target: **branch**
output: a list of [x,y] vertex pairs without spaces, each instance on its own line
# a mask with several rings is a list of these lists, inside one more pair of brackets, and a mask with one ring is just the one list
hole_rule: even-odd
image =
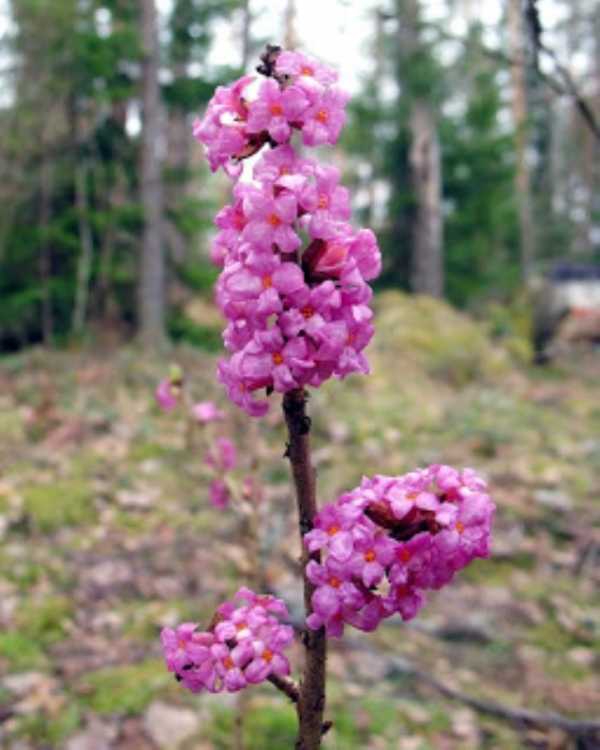
[[552,712],[538,712],[522,708],[513,708],[493,701],[477,698],[450,687],[412,664],[399,659],[393,659],[395,669],[428,685],[444,696],[468,706],[479,712],[516,725],[528,727],[550,727],[557,728],[574,737],[584,737],[600,733],[600,720],[577,720]]
[[555,51],[547,46],[542,40],[542,35],[544,31],[539,14],[539,10],[537,6],[537,0],[526,0],[526,16],[532,44],[536,55],[541,52],[551,59],[557,72],[562,80],[564,90],[573,100],[582,118],[589,128],[596,139],[600,142],[600,126],[590,106],[580,93],[570,71],[560,61]]
[[[538,30],[543,30],[539,24],[534,25],[528,16],[529,28],[535,29],[538,35],[532,43],[537,54],[541,52],[551,59],[557,72],[560,77],[560,81],[555,77],[544,72],[536,66],[535,72],[544,84],[556,94],[560,96],[567,96],[572,99],[581,116],[595,138],[600,142],[600,125],[587,101],[580,93],[569,71],[559,60],[555,52],[541,41]],[[481,43],[479,48],[482,54],[491,59],[509,66],[517,64],[523,64],[524,56],[514,57],[507,54],[502,51],[488,47]],[[440,39],[461,44],[467,46],[468,40],[463,37],[452,34],[434,26],[435,31]]]
[[296,682],[289,678],[285,677],[281,677],[275,674],[272,674],[267,678],[275,687],[286,695],[294,704],[298,704],[300,694],[299,687]]
[[[301,540],[305,612],[309,615],[314,587],[306,575],[305,570],[309,559],[320,560],[319,553],[308,554],[302,537],[312,529],[314,518],[317,512],[315,474],[311,461],[309,435],[311,423],[306,413],[306,392],[302,389],[297,389],[284,394],[283,407],[289,438],[286,454],[290,461],[296,492]],[[304,635],[305,663],[297,704],[299,731],[295,750],[318,750],[321,746],[321,737],[331,724],[323,724],[325,696],[326,637],[323,627],[317,631],[307,629]]]

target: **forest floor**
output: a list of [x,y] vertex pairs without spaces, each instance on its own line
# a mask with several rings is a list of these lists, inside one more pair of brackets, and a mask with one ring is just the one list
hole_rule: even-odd
[[[413,623],[390,621],[375,634],[354,632],[331,646],[328,715],[334,722],[324,744],[331,750],[467,750],[473,748],[575,748],[576,740],[559,729],[505,722],[442,694],[422,673],[461,694],[509,707],[559,713],[574,719],[597,718],[600,686],[600,357],[591,353],[537,371],[524,364],[524,344],[516,338],[492,342],[484,328],[440,303],[389,294],[380,299],[378,333],[370,349],[373,376],[328,384],[310,399],[321,503],[356,485],[363,474],[397,473],[436,461],[477,468],[487,476],[498,509],[492,559],[475,562],[444,590],[434,595]],[[217,604],[250,578],[244,520],[233,510],[218,511],[209,506],[199,435],[188,434],[180,413],[161,414],[151,395],[166,366],[132,348],[111,352],[30,352],[0,360],[0,748],[96,750],[218,749],[284,750],[293,746],[295,712],[269,684],[237,696],[194,696],[183,691],[160,663],[159,628],[188,618],[206,624]],[[195,399],[213,399],[231,415],[225,427],[237,443],[242,460],[259,472],[265,489],[258,510],[263,580],[299,613],[301,594],[297,573],[293,501],[283,452],[285,437],[275,395],[269,418],[249,427],[245,415],[233,413],[213,376],[215,355],[180,347],[169,355],[185,369]]]

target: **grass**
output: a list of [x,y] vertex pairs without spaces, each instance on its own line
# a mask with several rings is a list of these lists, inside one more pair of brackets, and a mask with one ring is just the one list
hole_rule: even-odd
[[101,715],[133,715],[141,713],[156,695],[172,682],[172,676],[166,671],[162,661],[148,660],[138,664],[109,667],[87,674],[81,688],[83,705]]
[[65,526],[77,526],[92,522],[97,515],[93,504],[93,497],[88,481],[81,479],[60,480],[52,484],[36,485],[30,486],[24,490],[24,509],[35,530],[42,533],[53,533]]
[[40,668],[46,664],[46,657],[40,645],[27,634],[18,630],[6,630],[0,634],[0,665],[2,661],[6,662],[9,672],[17,672]]

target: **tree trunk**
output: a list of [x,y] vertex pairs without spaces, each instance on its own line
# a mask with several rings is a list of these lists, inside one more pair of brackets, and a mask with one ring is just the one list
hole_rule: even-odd
[[441,192],[441,160],[436,125],[432,109],[427,102],[419,99],[414,102],[410,118],[411,144],[409,157],[413,190],[416,201],[416,213],[413,232],[413,247],[411,269],[411,284],[413,292],[442,298],[443,294],[443,264],[442,241],[443,234]]
[[250,5],[250,0],[243,0],[242,7],[242,22],[241,45],[241,70],[246,73],[250,60],[251,34],[252,15]]
[[156,8],[154,0],[140,0],[143,46],[144,52],[142,82],[142,97],[143,119],[141,166],[141,199],[144,216],[138,298],[139,334],[144,344],[154,347],[160,346],[164,339],[165,295],[165,264],[163,246],[163,196],[161,170],[158,150],[161,138],[161,113],[159,79],[159,51]]
[[285,49],[292,50],[298,45],[298,42],[295,28],[296,8],[295,0],[287,0],[284,18],[284,45]]
[[512,110],[515,132],[516,168],[515,178],[517,195],[520,233],[521,257],[521,271],[523,280],[528,281],[531,275],[535,252],[535,241],[531,189],[531,179],[529,166],[527,162],[527,145],[528,141],[527,128],[528,111],[526,81],[526,48],[522,5],[521,0],[508,0],[508,25],[510,54],[512,61],[511,67],[512,93]]
[[413,292],[442,298],[444,285],[443,258],[443,228],[441,174],[441,159],[434,103],[419,84],[411,79],[413,66],[417,69],[423,65],[422,58],[425,53],[422,46],[420,23],[420,5],[418,0],[397,0],[401,72],[407,91],[402,93],[410,99],[410,114],[409,118],[410,144],[409,160],[411,184],[415,207],[412,227],[411,274],[411,287]]
[[43,155],[40,171],[39,227],[41,238],[39,260],[39,271],[42,290],[41,324],[43,341],[46,346],[50,346],[52,342],[54,325],[50,284],[52,268],[51,250],[48,240],[48,228],[50,220],[51,204],[51,165],[47,157]]
[[93,254],[93,237],[88,215],[87,179],[88,169],[87,161],[83,160],[75,167],[75,181],[76,205],[78,216],[78,224],[81,249],[77,269],[76,293],[72,324],[73,333],[78,335],[83,332],[85,322],[89,292],[89,285]]

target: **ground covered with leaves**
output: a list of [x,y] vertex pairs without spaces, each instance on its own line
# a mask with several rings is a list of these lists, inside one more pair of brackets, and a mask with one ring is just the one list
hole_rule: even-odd
[[[388,294],[379,299],[378,334],[370,349],[374,375],[327,385],[310,399],[321,503],[356,485],[362,474],[398,473],[436,461],[477,468],[487,476],[498,507],[493,558],[470,566],[408,625],[393,619],[371,636],[354,631],[331,647],[328,716],[334,721],[324,746],[333,749],[407,750],[489,748],[576,748],[576,738],[557,728],[510,723],[478,710],[460,698],[474,698],[516,708],[559,713],[572,719],[593,718],[600,701],[600,401],[600,355],[591,352],[537,371],[526,365],[527,347],[519,336],[492,339],[496,327],[477,324],[440,303]],[[209,506],[199,438],[190,435],[180,415],[160,413],[151,395],[166,366],[132,348],[114,352],[84,351],[51,353],[39,350],[0,360],[0,746],[9,750],[64,748],[68,750],[222,749],[275,750],[293,747],[295,712],[269,684],[234,697],[187,695],[161,665],[158,637],[160,628],[188,618],[206,625],[217,603],[253,577],[245,538],[249,521],[232,510],[218,511]],[[231,415],[226,426],[244,458],[265,484],[257,512],[263,582],[301,617],[294,508],[284,451],[285,436],[276,396],[270,416],[258,425],[231,410],[214,378],[214,354],[177,348],[169,356],[184,368],[196,399],[214,399]],[[445,695],[423,675],[431,675],[455,696]]]

